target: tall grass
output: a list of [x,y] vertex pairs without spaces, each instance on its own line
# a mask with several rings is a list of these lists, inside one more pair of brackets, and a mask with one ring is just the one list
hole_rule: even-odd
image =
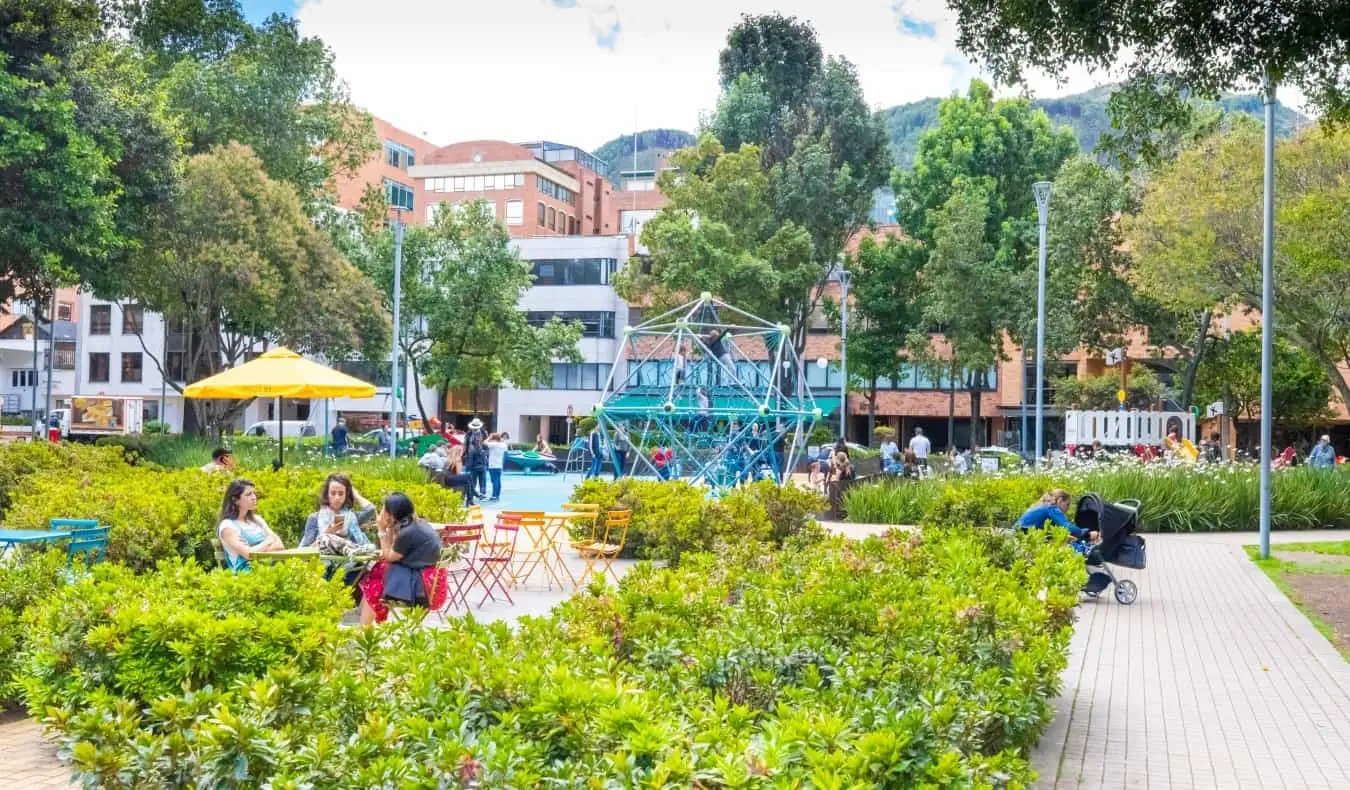
[[[864,523],[914,524],[953,519],[977,523],[1008,524],[1041,493],[1051,488],[1065,488],[1075,496],[1096,491],[1109,501],[1136,499],[1142,501],[1141,529],[1156,532],[1192,532],[1257,529],[1259,517],[1258,472],[1254,465],[1195,467],[1125,464],[1067,470],[1045,474],[1015,474],[918,481],[889,480],[851,488],[844,497],[849,520]],[[1273,477],[1272,529],[1350,528],[1350,472],[1314,470],[1304,467],[1276,472]]]
[[[269,469],[277,455],[277,440],[266,437],[228,437],[218,445],[200,437],[177,435],[118,437],[113,442],[140,456],[143,461],[170,468],[195,468],[207,463],[216,445],[230,449],[240,471]],[[310,437],[299,440],[287,439],[284,460],[287,467],[325,469],[351,471],[387,480],[403,482],[425,482],[428,474],[410,457],[391,458],[379,455],[351,454],[338,458],[323,453],[322,440]]]

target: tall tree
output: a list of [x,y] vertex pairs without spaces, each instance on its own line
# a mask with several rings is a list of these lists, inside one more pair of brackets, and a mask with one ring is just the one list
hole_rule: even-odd
[[202,153],[232,141],[251,146],[272,178],[292,184],[306,203],[314,203],[335,187],[335,178],[357,171],[377,146],[370,117],[350,104],[346,88],[337,76],[331,51],[318,38],[301,36],[294,18],[276,13],[255,27],[245,19],[238,0],[121,0],[114,5],[133,42],[154,56],[155,72],[183,129],[190,154]]
[[120,252],[135,246],[149,214],[172,188],[179,151],[176,132],[164,111],[163,96],[147,78],[140,58],[104,30],[98,3],[91,0],[53,0],[41,3],[0,0],[0,173],[0,301],[12,297],[18,289],[31,295],[102,276]]
[[[388,323],[379,307],[379,296],[367,278],[339,254],[327,235],[310,221],[292,187],[269,178],[257,157],[246,147],[234,144],[188,159],[179,189],[136,255],[121,269],[129,293],[185,333],[184,372],[188,382],[240,364],[259,343],[279,343],[300,352],[342,358],[371,344],[388,343]],[[216,431],[235,419],[248,402],[193,401],[198,425]],[[143,350],[164,373],[166,365],[159,348],[146,347],[142,339]],[[166,376],[170,387],[182,391],[174,376]]]
[[426,379],[437,384],[440,389],[499,387],[508,383],[526,387],[551,379],[553,362],[581,362],[578,346],[582,331],[579,323],[565,324],[555,318],[541,327],[531,326],[517,304],[532,281],[529,265],[512,249],[508,232],[481,203],[472,202],[461,210],[440,212],[427,231],[425,259],[430,270],[430,287],[437,295],[426,308],[427,334],[432,339],[425,372]]
[[1076,0],[946,0],[957,16],[958,47],[984,64],[1000,81],[1018,83],[1027,69],[1040,69],[1059,76],[1070,66],[1106,71],[1116,66],[1123,53],[1128,53],[1128,72],[1142,90],[1154,91],[1161,86],[1163,96],[1179,99],[1184,91],[1211,98],[1226,90],[1256,86],[1267,69],[1278,84],[1297,86],[1330,122],[1350,119],[1350,34],[1342,4],[1313,0],[1255,3],[1242,0],[1110,0],[1085,4]]
[[[667,175],[661,186],[672,198],[670,205],[645,227],[643,240],[652,251],[649,273],[630,272],[619,285],[628,298],[641,294],[691,295],[706,289],[733,303],[750,306],[765,318],[790,325],[796,350],[804,348],[808,317],[819,304],[826,273],[839,262],[847,239],[865,223],[874,190],[884,184],[890,165],[884,127],[867,107],[851,63],[834,57],[821,65],[814,30],[794,20],[774,15],[744,18],[729,35],[720,75],[724,91],[707,129],[714,136],[673,161],[683,176]],[[707,273],[719,265],[732,271]]]
[[988,369],[1002,357],[1005,333],[1022,341],[1035,311],[1034,290],[1010,288],[1009,284],[1025,280],[1027,267],[1034,267],[1037,215],[1031,184],[1053,178],[1064,162],[1078,150],[1072,131],[1053,128],[1048,117],[1024,98],[995,100],[989,85],[972,80],[967,96],[946,99],[939,105],[939,124],[921,139],[913,170],[896,173],[897,217],[906,231],[928,251],[929,258],[921,273],[923,311],[930,323],[943,326],[943,338],[917,333],[911,345],[915,353],[936,362],[946,355],[955,369],[970,371],[969,386],[973,419],[979,415],[980,391],[988,385]]
[[880,380],[899,381],[906,346],[911,335],[923,326],[924,317],[918,299],[918,273],[926,256],[921,248],[911,240],[893,237],[880,241],[870,237],[862,240],[855,255],[851,256],[848,269],[853,273],[849,311],[848,360],[851,377],[868,401],[868,437],[874,436],[877,400]]

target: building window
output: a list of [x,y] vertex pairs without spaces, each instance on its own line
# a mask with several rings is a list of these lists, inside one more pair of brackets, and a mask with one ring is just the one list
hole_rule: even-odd
[[139,335],[143,330],[143,321],[144,309],[142,305],[129,304],[122,306],[122,313],[123,317],[122,326],[122,334],[127,335]]
[[13,370],[11,373],[11,382],[13,388],[28,388],[37,386],[38,378],[38,374],[36,370]]
[[505,218],[508,225],[518,226],[523,224],[523,201],[517,200],[507,200],[505,203]]
[[546,224],[547,209],[544,203],[537,203],[537,225],[542,229]]
[[109,382],[110,370],[110,354],[106,352],[95,352],[89,354],[89,365],[88,380],[92,383],[104,383]]
[[575,205],[576,199],[576,194],[571,190],[541,176],[536,175],[536,184],[539,191],[559,201],[571,205]]
[[168,351],[165,356],[165,372],[169,380],[180,382],[186,381],[185,368],[186,370],[186,356],[184,351]]
[[55,347],[53,352],[47,352],[53,356],[50,361],[53,368],[63,370],[73,370],[75,367],[75,347],[73,343],[58,343]]
[[538,327],[542,326],[555,317],[566,323],[579,322],[583,325],[583,337],[596,338],[613,338],[615,334],[615,312],[581,311],[529,311],[527,315],[527,320],[530,325]]
[[72,320],[73,310],[73,304],[62,302],[57,304],[57,312],[56,314],[57,320],[70,321]]
[[531,261],[531,272],[535,278],[534,285],[601,285],[608,284],[617,268],[617,259],[588,258],[584,259],[540,259]]
[[556,230],[556,221],[557,213],[555,209],[550,207],[547,211],[548,218],[547,225],[550,230]]
[[388,179],[384,179],[387,201],[391,207],[411,211],[414,207],[414,192],[413,188],[399,182]]
[[139,352],[125,352],[121,354],[121,376],[120,381],[124,383],[138,383],[142,381],[143,369],[143,355]]
[[549,386],[540,388],[559,390],[599,390],[608,382],[611,365],[607,363],[582,363],[578,364],[552,364],[552,380]]
[[578,230],[576,218],[574,217],[568,217],[568,235],[576,235]]
[[92,305],[90,309],[90,335],[109,335],[111,332],[111,305]]
[[391,140],[384,140],[384,147],[386,163],[391,166],[403,169],[415,165],[415,154],[411,148]]
[[425,209],[425,223],[428,225],[433,225],[442,208],[448,204],[443,202],[429,203]]

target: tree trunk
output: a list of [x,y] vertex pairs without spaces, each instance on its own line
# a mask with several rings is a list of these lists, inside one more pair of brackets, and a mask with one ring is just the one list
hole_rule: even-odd
[[949,382],[949,402],[948,425],[948,449],[949,453],[954,452],[955,448],[955,407],[956,385],[956,368],[954,364],[950,369]]
[[415,398],[425,431],[430,429],[430,422],[421,399],[421,386],[416,355],[410,354],[406,354],[405,358],[407,359],[413,375],[414,391]]
[[1204,312],[1198,322],[1196,341],[1193,346],[1195,350],[1187,364],[1184,372],[1180,407],[1184,410],[1189,410],[1192,404],[1194,385],[1197,374],[1208,344],[1207,340],[1212,319],[1212,313]]
[[872,440],[875,435],[876,425],[876,400],[878,392],[877,387],[877,377],[872,377],[868,393],[868,423],[867,444],[870,446]]

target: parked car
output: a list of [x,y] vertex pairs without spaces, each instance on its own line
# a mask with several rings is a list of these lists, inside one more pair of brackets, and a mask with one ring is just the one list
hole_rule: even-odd
[[288,420],[279,423],[274,420],[255,422],[244,431],[245,435],[252,436],[267,436],[273,438],[278,438],[278,431],[279,427],[286,438],[318,436],[317,431],[314,425],[308,421]]

